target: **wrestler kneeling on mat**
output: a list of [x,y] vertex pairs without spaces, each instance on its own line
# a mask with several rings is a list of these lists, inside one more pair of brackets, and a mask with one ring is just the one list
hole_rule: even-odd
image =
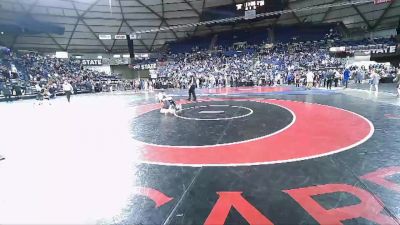
[[176,104],[176,102],[169,96],[164,95],[166,94],[160,93],[158,96],[159,101],[163,104],[162,105],[161,108],[160,113],[168,114],[169,113],[173,114],[182,109],[182,107],[180,104]]

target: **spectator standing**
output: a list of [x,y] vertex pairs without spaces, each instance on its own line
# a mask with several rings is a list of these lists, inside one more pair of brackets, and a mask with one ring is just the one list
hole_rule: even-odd
[[21,98],[22,94],[22,90],[20,82],[17,82],[14,87],[16,98],[17,99],[19,100]]
[[67,81],[64,81],[63,86],[63,90],[67,98],[68,102],[70,102],[70,98],[73,93],[73,88],[71,84]]
[[321,76],[322,76],[320,72],[319,71],[316,75],[315,73],[313,86],[317,88],[319,88],[321,80]]
[[400,97],[400,69],[398,69],[397,72],[396,78],[392,81],[397,82],[397,87],[396,85],[397,92],[397,94],[398,92],[397,97]]
[[326,85],[327,89],[331,90],[332,88],[332,83],[335,75],[333,74],[335,74],[334,70],[331,70],[327,72],[326,83]]
[[321,79],[323,80],[323,87],[326,87],[327,85],[327,76],[329,72],[330,71],[323,71],[321,77],[322,75]]
[[314,73],[310,70],[309,69],[306,75],[307,85],[307,89],[310,89],[310,91],[313,86],[314,78]]
[[341,78],[340,72],[339,74],[338,70],[334,70],[334,83],[335,87],[338,87],[340,76]]
[[280,85],[281,87],[282,83],[282,78],[280,73],[278,73],[275,78],[275,80],[276,86]]
[[360,84],[362,83],[363,77],[362,70],[360,69],[356,69],[354,73],[355,73],[355,83],[358,84],[356,83]]
[[380,79],[380,77],[378,73],[373,69],[371,72],[370,88],[370,91],[372,91],[373,87],[375,87],[376,95],[378,92],[378,87]]
[[350,78],[351,71],[347,68],[346,68],[343,74],[343,84],[345,87],[346,89],[348,86],[348,82]]
[[49,87],[46,85],[44,85],[42,89],[43,100],[46,100],[46,103],[49,105],[51,105],[50,101],[50,97],[51,95],[49,91]]
[[295,77],[295,81],[296,87],[300,87],[300,81],[301,77],[299,72],[296,72]]
[[6,102],[11,102],[11,98],[12,94],[11,89],[12,91],[11,86],[11,84],[7,81],[3,86],[3,94],[5,97]]
[[54,83],[55,84],[50,84],[49,90],[50,94],[50,98],[55,98],[56,96],[57,85]]
[[37,91],[37,95],[36,99],[39,101],[42,101],[43,100],[42,89],[42,88],[39,83],[36,83],[35,87],[36,93]]

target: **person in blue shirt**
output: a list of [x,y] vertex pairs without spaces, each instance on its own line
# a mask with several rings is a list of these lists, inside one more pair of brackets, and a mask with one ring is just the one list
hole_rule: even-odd
[[350,72],[349,68],[346,68],[343,74],[343,84],[345,87],[346,89],[348,86],[348,82],[350,78],[351,70]]

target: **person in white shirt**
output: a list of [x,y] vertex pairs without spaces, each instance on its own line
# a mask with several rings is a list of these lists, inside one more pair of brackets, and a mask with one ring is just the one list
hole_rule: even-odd
[[70,97],[73,93],[73,88],[71,84],[67,81],[64,81],[63,86],[63,90],[67,98],[68,102],[70,102]]
[[275,82],[278,87],[278,82],[280,86],[281,84],[282,86],[281,79],[281,75],[279,72],[275,78]]
[[370,88],[371,93],[374,86],[375,88],[376,94],[378,94],[378,87],[380,80],[380,75],[374,70],[371,71]]
[[35,87],[36,93],[37,91],[37,95],[36,99],[39,101],[42,101],[43,100],[42,87],[38,84],[40,83],[36,83]]
[[310,70],[309,70],[306,75],[307,87],[307,89],[311,89],[313,87],[314,77],[314,73]]
[[335,87],[338,87],[339,85],[339,80],[341,77],[341,72],[340,74],[338,70],[334,70],[335,72],[334,83]]

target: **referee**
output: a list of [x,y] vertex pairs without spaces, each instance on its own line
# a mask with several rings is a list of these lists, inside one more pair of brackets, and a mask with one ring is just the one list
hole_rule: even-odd
[[191,80],[189,88],[189,96],[188,101],[191,101],[193,95],[193,99],[195,102],[197,98],[196,97],[195,91],[196,87],[196,83],[194,77],[192,77]]

